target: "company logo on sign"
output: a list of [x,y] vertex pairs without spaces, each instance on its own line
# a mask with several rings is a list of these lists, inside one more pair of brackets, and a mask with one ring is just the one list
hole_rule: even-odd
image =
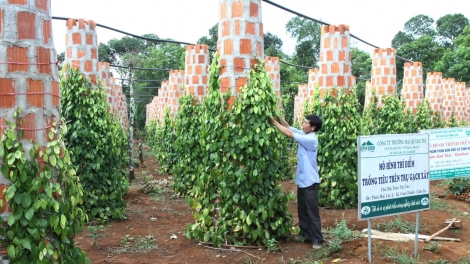
[[425,206],[429,204],[429,199],[425,197],[421,199],[421,203],[424,207]]
[[375,147],[374,144],[369,141],[365,142],[361,145],[361,151],[366,152],[366,151],[370,152],[374,152],[375,151]]
[[362,215],[369,215],[371,211],[370,207],[368,206],[364,206],[361,210]]

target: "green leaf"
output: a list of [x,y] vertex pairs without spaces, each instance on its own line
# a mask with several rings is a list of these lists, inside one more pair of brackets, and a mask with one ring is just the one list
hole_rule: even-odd
[[14,245],[9,245],[7,248],[7,254],[10,259],[15,259],[16,257],[16,251]]
[[23,239],[21,239],[20,242],[24,249],[25,248],[29,250],[31,250],[31,244],[29,239],[25,238]]
[[23,193],[21,197],[21,205],[26,209],[30,207],[31,203],[31,198],[29,194],[27,193]]
[[27,220],[31,220],[33,218],[34,214],[34,208],[30,208],[26,211],[25,216],[25,217]]
[[55,156],[50,156],[49,158],[49,162],[50,162],[52,166],[56,166],[56,161],[57,161]]
[[63,229],[65,228],[67,219],[66,218],[64,215],[61,215],[60,220],[60,225]]

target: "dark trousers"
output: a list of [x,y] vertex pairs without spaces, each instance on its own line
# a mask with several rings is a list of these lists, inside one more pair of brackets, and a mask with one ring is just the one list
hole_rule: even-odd
[[321,245],[324,240],[321,231],[321,221],[319,212],[318,201],[318,190],[319,184],[317,183],[305,188],[298,188],[297,192],[298,208],[299,223],[301,234],[305,237],[307,242],[310,242],[315,245]]

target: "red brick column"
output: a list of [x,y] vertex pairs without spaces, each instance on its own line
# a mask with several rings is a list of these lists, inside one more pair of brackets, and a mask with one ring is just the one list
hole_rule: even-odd
[[455,86],[454,107],[454,114],[456,118],[459,123],[463,120],[466,119],[466,115],[467,109],[465,108],[466,92],[465,82],[456,82]]
[[426,83],[426,87],[425,98],[430,104],[432,110],[437,111],[442,117],[442,95],[441,97],[442,91],[442,73],[440,72],[428,72],[427,74]]
[[156,120],[157,109],[158,105],[158,96],[154,96],[151,102],[152,103],[147,104],[147,111],[146,120],[146,124],[149,124],[151,120]]
[[161,87],[158,93],[159,93],[159,103],[158,108],[157,119],[162,125],[165,115],[165,109],[168,105],[169,83],[169,81],[164,81],[161,83]]
[[401,97],[405,102],[405,107],[409,109],[416,114],[418,105],[422,101],[423,97],[423,87],[422,66],[422,62],[407,62],[404,66],[404,70],[403,87],[401,93]]
[[235,95],[239,93],[242,86],[246,84],[249,71],[251,66],[252,58],[255,56],[260,59],[264,59],[264,40],[263,27],[261,15],[261,0],[219,0],[220,7],[218,33],[218,53],[220,57],[220,78],[221,82],[220,87],[222,93],[231,92],[232,96],[229,101],[229,105],[234,103]]
[[272,81],[273,87],[273,89],[278,99],[277,106],[278,109],[281,109],[282,105],[281,89],[280,80],[280,62],[278,57],[272,57],[266,56],[265,59],[265,66],[267,73]]
[[447,122],[449,121],[453,111],[454,111],[455,89],[455,79],[451,78],[444,78],[442,81],[442,119],[446,121]]
[[294,108],[294,123],[298,122],[296,123],[302,124],[303,118],[304,118],[303,113],[303,111],[304,103],[308,101],[308,84],[299,84],[298,93],[295,97]]
[[112,111],[113,112],[115,112],[113,104],[112,89],[115,87],[111,87],[116,84],[111,82],[110,65],[108,62],[98,62],[98,73],[99,79],[101,82],[104,88],[107,95],[107,100],[108,104],[110,104]]
[[315,91],[319,85],[318,79],[319,73],[319,69],[315,68],[309,70],[308,87],[308,96],[309,98],[313,97]]
[[[373,55],[373,63],[372,67],[370,89],[366,89],[366,99],[371,97],[372,91],[375,91],[378,100],[377,104],[380,108],[383,104],[383,96],[389,95],[394,93],[397,91],[396,82],[396,74],[395,53],[395,49],[391,48],[384,49],[380,48],[374,50]],[[365,104],[367,105],[369,101]]]
[[[59,94],[59,82],[57,66],[57,58],[53,40],[51,24],[51,0],[42,1],[0,1],[0,135],[5,131],[7,120],[14,122],[16,118],[12,115],[14,111],[21,107],[22,112],[18,117],[23,119],[23,123],[16,125],[18,129],[24,131],[22,143],[27,154],[33,146],[30,140],[38,143],[42,150],[50,140],[47,135],[51,130],[54,121],[59,121],[59,109],[60,105]],[[0,213],[5,213],[7,204],[2,194],[10,182],[0,174],[0,196],[3,201],[3,205],[0,209]]]
[[80,70],[85,76],[91,80],[93,84],[96,84],[98,73],[98,50],[96,28],[96,23],[92,20],[85,21],[84,19],[68,19],[66,26],[65,46],[66,50],[65,55],[65,63],[70,63],[71,66]]
[[470,87],[467,87],[466,90],[466,105],[465,107],[467,111],[466,112],[467,121],[470,125]]
[[348,89],[351,85],[352,68],[351,59],[350,43],[349,26],[345,25],[332,25],[328,26],[322,26],[321,31],[321,42],[319,66],[318,80],[321,97],[325,97],[326,89],[333,86]]
[[203,101],[208,85],[208,69],[210,61],[209,58],[209,50],[207,45],[198,45],[187,45],[186,48],[185,79],[185,91],[189,94],[196,96],[201,103]]
[[185,71],[179,70],[172,70],[169,74],[169,81],[168,86],[169,84],[168,97],[168,106],[172,117],[176,117],[177,113],[179,109],[179,99],[182,93],[182,86],[184,82]]

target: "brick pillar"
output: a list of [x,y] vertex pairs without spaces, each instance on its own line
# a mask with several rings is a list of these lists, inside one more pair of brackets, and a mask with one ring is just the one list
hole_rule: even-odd
[[442,119],[447,121],[447,123],[450,119],[451,115],[454,110],[455,90],[455,79],[451,78],[445,78],[443,79],[442,80]]
[[281,89],[280,82],[280,61],[278,57],[272,57],[266,56],[265,59],[265,66],[267,73],[272,81],[273,87],[273,89],[278,99],[277,106],[278,109],[281,109],[282,105]]
[[333,86],[348,89],[351,85],[352,69],[351,58],[350,43],[349,26],[345,25],[332,25],[328,26],[322,26],[321,31],[321,42],[319,66],[318,80],[321,97],[325,97],[326,89]]
[[356,86],[356,77],[355,76],[351,76],[351,86]]
[[70,63],[71,66],[80,70],[85,76],[91,80],[93,84],[96,84],[98,73],[98,50],[96,28],[96,23],[92,20],[85,21],[84,19],[68,19],[66,26],[65,46],[66,50],[65,55],[65,63]]
[[465,108],[466,92],[465,82],[456,82],[455,86],[454,107],[454,113],[456,118],[459,123],[463,120],[466,119],[466,115],[467,109]]
[[[0,1],[0,130],[0,134],[4,133],[7,119],[13,122],[17,119],[13,116],[13,111],[21,107],[23,113],[17,117],[23,118],[23,123],[17,125],[17,129],[24,131],[22,143],[26,154],[33,146],[30,140],[38,143],[42,150],[49,141],[48,134],[53,126],[53,122],[59,121],[60,94],[56,52],[53,39],[51,23],[51,2],[47,0],[42,1]],[[7,207],[7,203],[2,192],[9,186],[10,182],[0,174],[0,197],[3,201],[3,205],[0,209],[0,213],[4,213]],[[2,217],[8,217],[9,213],[5,213]]]
[[401,98],[404,99],[406,108],[410,109],[414,113],[416,113],[418,105],[422,101],[423,97],[423,87],[422,66],[422,62],[406,62],[404,66],[404,70],[403,87],[401,93]]
[[159,100],[158,115],[158,119],[160,122],[160,124],[163,124],[163,122],[165,115],[165,109],[168,105],[168,97],[169,85],[169,81],[164,81],[161,83],[161,87],[159,93]]
[[442,117],[442,109],[443,111],[442,104],[442,73],[440,72],[428,72],[427,74],[426,83],[426,87],[425,98],[430,104],[431,109],[438,112]]
[[172,70],[169,74],[169,83],[168,100],[168,104],[172,117],[176,117],[177,113],[179,109],[179,99],[182,93],[182,85],[184,84],[185,76],[185,71],[179,70]]
[[208,85],[208,70],[210,62],[209,57],[209,50],[207,45],[202,45],[197,44],[197,45],[186,45],[185,82],[185,91],[189,94],[196,96],[201,103],[203,101]]
[[[377,104],[380,108],[383,104],[383,96],[389,95],[394,93],[397,91],[396,82],[396,74],[395,53],[395,49],[391,48],[384,49],[380,48],[374,50],[373,55],[373,62],[371,76],[371,89],[370,91],[374,90],[378,99]],[[370,98],[371,94],[368,94],[369,98]]]
[[229,105],[233,104],[235,95],[239,93],[242,86],[246,84],[253,56],[264,59],[264,39],[262,19],[261,0],[219,0],[220,7],[218,33],[218,53],[220,57],[219,63],[220,67],[221,92],[224,93],[231,91],[232,96],[229,101]]
[[309,70],[308,86],[308,90],[307,93],[309,98],[312,98],[317,87],[319,85],[318,80],[319,73],[319,69],[315,68]]
[[470,126],[470,87],[467,87],[466,90],[466,105],[465,107],[467,111],[466,112],[467,121],[469,124]]
[[303,114],[303,110],[304,104],[307,100],[308,96],[308,84],[299,84],[298,93],[295,97],[294,108],[294,123],[296,122],[302,125],[302,121],[304,117]]
[[111,79],[110,68],[110,64],[107,62],[98,62],[98,76],[104,88],[107,95],[107,101],[111,106],[112,108],[112,89],[110,79]]

